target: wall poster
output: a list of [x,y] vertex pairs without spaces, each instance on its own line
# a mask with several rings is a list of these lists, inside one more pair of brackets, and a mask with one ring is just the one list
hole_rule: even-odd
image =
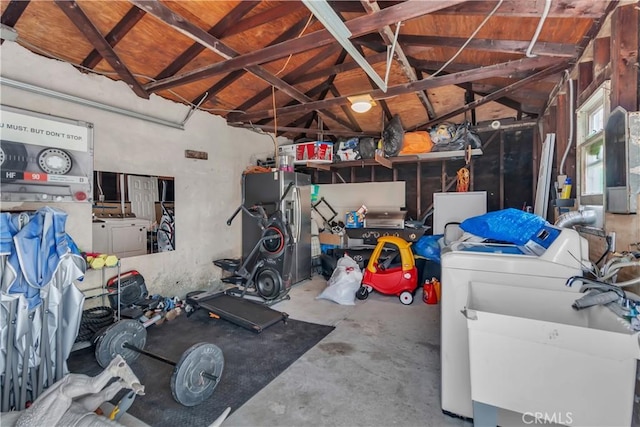
[[0,105],[0,196],[2,201],[20,202],[25,201],[50,202],[92,202],[93,156],[93,124],[39,113],[8,106]]

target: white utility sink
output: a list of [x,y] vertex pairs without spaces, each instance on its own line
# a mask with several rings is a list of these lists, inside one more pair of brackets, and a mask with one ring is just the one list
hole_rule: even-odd
[[525,424],[537,417],[560,424],[583,426],[631,426],[636,384],[637,361],[640,357],[639,333],[633,331],[627,321],[617,316],[606,307],[596,306],[577,311],[571,307],[572,303],[583,295],[543,289],[470,282],[466,311],[470,353],[471,389],[474,408],[498,407],[521,413]]

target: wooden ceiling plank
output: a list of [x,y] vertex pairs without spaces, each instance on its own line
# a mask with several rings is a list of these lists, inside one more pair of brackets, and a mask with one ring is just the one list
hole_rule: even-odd
[[[548,18],[582,18],[591,19],[598,18],[602,15],[604,7],[600,1],[586,0],[572,0],[570,1],[555,1],[551,3],[551,7],[548,14]],[[532,17],[539,18],[542,14],[544,7],[544,1],[538,1],[506,0],[495,13],[494,16],[519,17]],[[436,12],[437,15],[487,15],[493,8],[496,2],[471,1],[463,5],[459,5]]]
[[[343,104],[340,107],[345,115],[348,119],[351,124],[351,128],[356,132],[362,132],[362,130],[356,119],[356,118],[351,109],[347,106]],[[340,97],[341,95],[338,90],[334,85],[330,85],[329,89],[334,97]],[[323,99],[324,97],[320,98]]]
[[[317,70],[306,74],[295,80],[296,84],[318,79],[332,75],[338,74],[360,68],[359,64],[352,60],[348,62],[323,69]],[[385,61],[387,56],[386,52],[368,56],[366,59],[372,65]]]
[[[591,27],[587,33],[583,36],[582,40],[577,49],[576,59],[580,58],[582,54],[592,39],[596,37],[602,27],[610,14],[616,9],[619,3],[619,0],[612,0],[607,3],[604,12],[594,19]],[[545,107],[541,112],[546,112],[549,108],[560,90],[562,81],[556,85],[556,86],[551,92]],[[600,3],[599,1],[594,3]]]
[[[509,76],[515,72],[545,68],[558,64],[558,59],[550,57],[536,57],[521,59],[465,71],[425,79],[415,82],[388,87],[386,93],[379,89],[368,92],[374,100],[396,96],[436,87],[440,87],[453,84],[458,84],[495,77]],[[336,105],[348,102],[347,96],[312,102],[302,105],[282,108],[278,109],[277,114],[283,114],[293,110],[304,112]],[[271,116],[273,111],[266,110],[247,114],[235,113],[229,115],[228,119],[232,121],[253,120]]]
[[[162,21],[168,25],[225,58],[230,59],[239,56],[238,52],[228,46],[216,37],[211,35],[173,11],[161,3],[157,0],[129,0],[134,4]],[[284,93],[300,102],[308,102],[312,100],[281,79],[275,76],[263,68],[256,65],[246,67],[247,71],[266,81]],[[235,69],[227,72],[236,71]]]
[[224,37],[229,37],[233,35],[238,34],[257,27],[280,19],[284,16],[296,12],[301,9],[304,9],[304,5],[300,2],[285,1],[285,2],[265,11],[249,17],[244,18],[227,29],[224,34]]
[[[325,110],[322,110],[322,113],[334,121],[335,121],[346,128],[360,129],[359,125],[351,118],[353,117],[348,117],[350,123],[346,122],[335,115]],[[322,83],[323,88],[318,95],[317,99],[321,100],[325,98],[329,91],[333,87],[333,83],[336,77],[335,75],[331,75],[326,81]],[[336,64],[343,62],[347,56],[347,52],[343,50],[340,54],[336,61]],[[313,89],[305,94],[310,97],[312,96],[308,93],[314,90]]]
[[215,97],[217,93],[236,81],[246,73],[246,70],[237,70],[233,72],[228,74],[221,79],[203,93],[194,98],[191,102],[193,104],[197,104],[199,101],[203,104],[209,101]]
[[[548,15],[549,18],[581,18],[592,19],[601,17],[603,6],[592,0],[573,0],[569,2],[552,2]],[[494,16],[512,17],[516,18],[523,17],[529,17],[540,18],[544,8],[544,1],[535,1],[527,2],[520,0],[506,0],[494,14]],[[495,2],[470,1],[464,4],[454,6],[434,12],[433,15],[480,15],[485,16],[495,7]],[[337,11],[348,13],[363,13],[362,6],[356,2],[346,1],[329,1],[333,8]],[[397,1],[378,1],[379,5],[384,8],[397,4]]]
[[[299,68],[305,70],[314,66],[319,62],[327,58],[326,56],[322,57],[322,53],[342,48],[338,45],[333,45],[324,50],[318,55],[312,58],[301,66],[295,69],[290,73],[286,75],[283,79],[288,81],[291,75],[295,76],[300,74]],[[252,106],[257,104],[267,97],[271,95],[271,88],[267,88],[254,96],[236,108],[238,110],[243,111],[247,110]],[[325,81],[306,92],[305,95],[310,98],[313,98],[326,89],[332,84],[333,80],[331,78],[329,84]],[[342,51],[336,62],[337,63],[344,60],[346,56],[346,52]],[[291,102],[286,105],[295,105],[295,103]]]
[[[494,102],[501,104],[507,107],[515,110],[522,111],[529,115],[533,115],[537,116],[537,113],[534,113],[527,111],[522,110],[522,106],[520,102],[506,97],[495,99]],[[465,84],[456,85],[466,91],[470,91],[481,96],[485,96],[494,90],[498,90],[495,87],[492,91],[488,91],[482,92],[477,90],[472,83],[465,83]],[[429,74],[433,74],[438,69],[440,69],[441,65],[439,65],[432,70],[425,70],[425,72]],[[422,72],[419,68],[417,71],[419,77],[422,78]],[[445,72],[441,72],[441,75],[450,74]],[[465,68],[466,70],[470,68]]]
[[[229,30],[235,23],[260,3],[259,1],[242,1],[233,9],[213,26],[209,29],[208,33],[213,36],[219,38],[223,38],[225,31]],[[155,77],[156,81],[173,75],[198,56],[206,47],[196,42],[190,46]]]
[[100,54],[118,74],[123,81],[129,85],[136,95],[143,98],[148,99],[149,95],[124,64],[110,45],[91,21],[74,0],[69,1],[65,0],[54,0],[56,4],[67,16],[93,46],[97,49]]
[[[280,35],[269,44],[271,45],[277,44],[292,37],[297,36],[304,27],[307,21],[307,18],[300,20],[286,31]],[[239,106],[235,109],[242,111],[248,110],[251,106],[256,105],[272,93],[271,87],[268,87]],[[213,95],[228,86],[228,84],[233,82],[225,78],[231,74],[235,75],[239,71],[245,71],[243,70],[238,70],[231,73],[221,80],[223,80],[228,83],[223,86],[214,85],[216,90],[209,92]],[[281,80],[287,81],[286,76]]]
[[[334,38],[327,30],[323,29],[307,35],[245,54],[182,74],[150,83],[144,87],[148,90],[157,91],[197,81],[224,72],[229,72],[250,66],[270,62],[294,54],[336,42]],[[354,37],[375,31],[381,26],[425,15],[437,10],[463,2],[465,0],[441,0],[426,2],[419,0],[410,0],[373,14],[355,18],[345,23]]]
[[[329,56],[333,55],[338,50],[342,48],[338,45],[333,45],[328,47],[312,58],[283,77],[283,80],[289,82],[290,84],[294,84],[297,77],[303,75],[309,69],[313,68],[320,62],[324,61]],[[266,98],[271,95],[271,88],[267,88],[252,97],[236,108],[243,111],[248,109],[252,106],[258,104]],[[307,96],[314,97],[308,93],[307,93]]]
[[[407,57],[404,52],[403,48],[400,43],[396,43],[394,50],[395,56],[400,64],[402,70],[409,81],[415,81],[419,80],[414,70],[411,66]],[[424,91],[419,91],[415,93],[425,109],[429,118],[436,117],[435,110],[428,97],[427,93]],[[388,46],[392,45],[395,39],[395,34],[388,25],[383,27],[378,31],[383,40]],[[376,1],[365,0],[361,0],[361,3],[368,15],[381,11],[380,8]]]
[[430,120],[425,123],[416,126],[417,129],[423,128],[428,128],[435,124],[475,108],[488,102],[493,101],[502,97],[509,93],[529,84],[540,80],[548,76],[559,73],[565,70],[570,66],[570,62],[566,61],[533,74],[530,76],[517,82],[511,84],[490,94],[467,104],[455,110]]
[[[146,13],[133,5],[130,10],[125,15],[113,28],[105,37],[105,39],[110,46],[113,47],[127,34]],[[84,67],[92,69],[103,59],[97,49],[93,49],[80,64]]]
[[[465,49],[509,53],[525,54],[530,44],[530,41],[506,40],[484,39],[471,39]],[[466,38],[419,35],[400,35],[398,41],[404,45],[410,45],[429,46],[458,48],[468,41]],[[577,47],[571,44],[544,42],[538,41],[534,48],[533,53],[540,56],[570,57],[575,57],[577,53]]]
[[1,23],[8,26],[13,28],[15,26],[30,2],[30,0],[11,0],[7,6],[0,19]]

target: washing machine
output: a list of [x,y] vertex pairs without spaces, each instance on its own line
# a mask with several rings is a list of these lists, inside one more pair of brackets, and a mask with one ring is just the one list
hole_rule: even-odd
[[480,282],[512,286],[534,287],[562,292],[579,292],[580,283],[568,288],[565,283],[569,277],[582,275],[590,266],[587,240],[574,230],[546,225],[524,246],[500,244],[456,242],[442,250],[441,259],[442,275],[441,286],[441,403],[444,414],[473,419],[470,376],[468,334],[466,319],[462,313],[467,303],[469,284]]

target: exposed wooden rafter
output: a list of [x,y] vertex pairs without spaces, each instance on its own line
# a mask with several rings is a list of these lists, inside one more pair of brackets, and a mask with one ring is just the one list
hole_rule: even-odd
[[[590,19],[600,18],[606,5],[599,1],[589,0],[572,0],[568,2],[552,2],[548,15],[549,18],[565,18],[570,17]],[[505,0],[499,9],[495,12],[494,16],[521,18],[540,18],[544,8],[544,1]],[[470,1],[464,4],[454,6],[434,12],[434,15],[480,15],[485,16],[495,7],[495,2]],[[333,8],[341,12],[357,13],[362,11],[361,5],[356,2],[336,0],[338,1],[329,1]],[[399,1],[377,1],[382,9],[395,5]]]
[[[374,90],[369,93],[373,99],[377,99],[401,95],[421,90],[452,84],[457,84],[494,77],[508,76],[515,72],[545,68],[555,65],[560,62],[557,58],[543,57],[534,57],[513,61],[461,72],[429,78],[414,82],[389,87],[386,92],[379,90]],[[314,109],[325,108],[330,106],[339,105],[348,101],[346,96],[334,98],[278,109],[277,114],[286,114],[307,112]],[[254,120],[272,116],[273,110],[266,110],[247,114],[235,113],[228,115],[228,121]]]
[[[418,78],[407,57],[404,52],[403,48],[400,43],[396,43],[394,50],[394,53],[406,77],[411,81],[417,81]],[[418,91],[416,94],[426,111],[429,117],[435,117],[435,111],[425,91]],[[379,30],[379,34],[388,47],[392,46],[395,39],[395,34],[389,25],[383,27]],[[380,8],[376,1],[365,0],[361,0],[361,3],[368,15],[380,11]]]
[[100,32],[74,0],[67,1],[65,0],[54,0],[58,6],[81,32],[100,54],[118,74],[123,81],[125,81],[138,96],[143,98],[148,99],[149,95],[146,91],[135,78],[128,68],[124,64],[110,45]]
[[[213,36],[220,39],[224,37],[224,33],[240,19],[259,4],[259,1],[243,1],[238,5],[215,25],[209,29],[208,33]],[[172,76],[185,66],[192,60],[196,58],[198,54],[205,50],[205,46],[199,43],[195,42],[181,54],[156,76],[154,80],[159,80],[167,77]]]
[[507,86],[481,98],[473,101],[459,108],[449,112],[415,127],[418,129],[426,128],[475,108],[486,103],[500,98],[518,89],[548,76],[559,73],[565,70],[569,67],[569,62],[563,62],[533,74],[526,78]]
[[[112,48],[121,40],[125,37],[125,36],[146,13],[136,7],[131,7],[129,11],[125,15],[104,38]],[[98,50],[94,48],[80,64],[84,67],[92,69],[103,59]]]
[[[305,51],[312,47],[319,47],[335,42],[333,36],[326,30],[320,30],[313,33],[256,51],[245,54],[176,76],[150,83],[145,86],[146,90],[157,91],[178,86],[200,80],[224,72],[229,72],[255,65],[270,62],[287,56]],[[423,2],[419,0],[411,0],[380,11],[371,15],[355,18],[344,23],[355,37],[374,31],[381,26],[427,14],[437,10],[464,2],[460,0],[438,1]],[[130,0],[134,2],[145,3],[139,0]]]

